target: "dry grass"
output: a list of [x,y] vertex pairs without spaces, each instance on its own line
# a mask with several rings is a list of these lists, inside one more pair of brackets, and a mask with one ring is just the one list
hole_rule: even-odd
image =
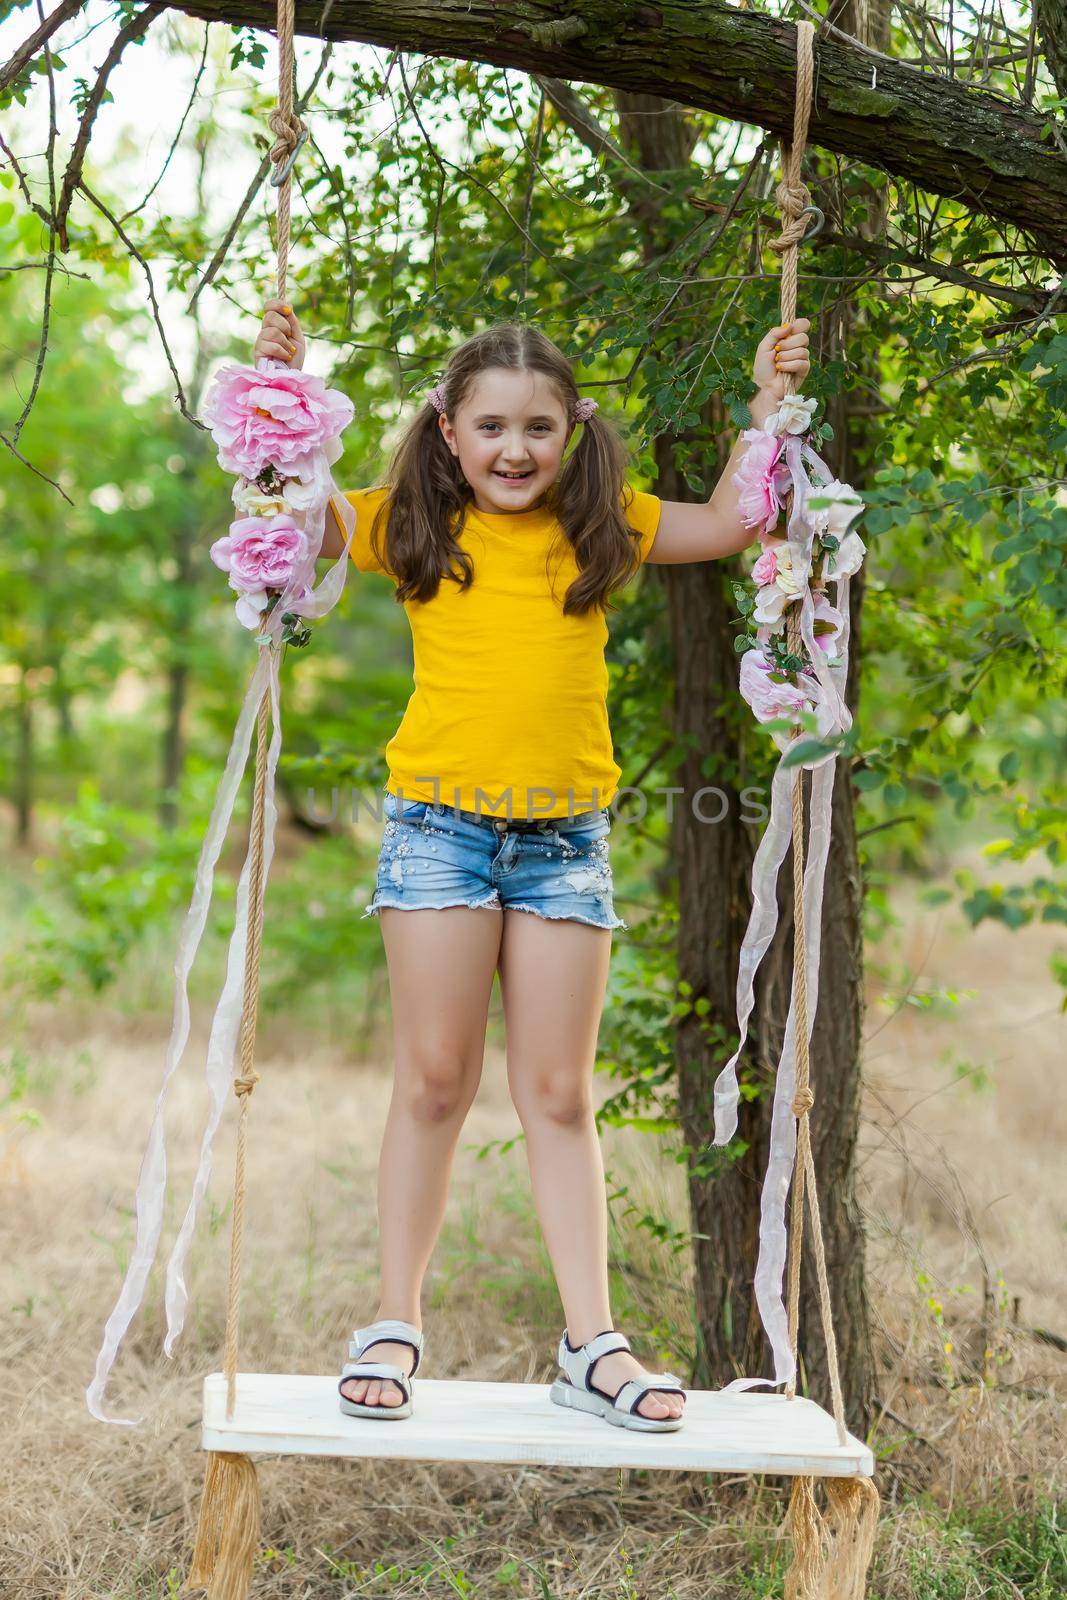
[[[987,1501],[1029,1512],[1062,1482],[1062,1428],[1055,1381],[1065,1356],[1026,1334],[1034,1326],[1067,1333],[1063,1264],[1062,1108],[1053,1090],[1062,1052],[1047,961],[1049,929],[965,932],[904,904],[905,940],[877,957],[919,972],[919,983],[977,991],[957,1007],[882,1009],[875,981],[867,1025],[871,1092],[863,1164],[883,1351],[882,1487],[891,1503],[880,1534],[878,1593],[888,1600],[1023,1594],[1021,1587],[985,1587],[965,1564],[957,1587],[923,1587],[927,1552],[941,1574],[956,1560],[942,1540],[952,1506]],[[5,1389],[0,1592],[24,1600],[173,1594],[189,1548],[203,1466],[197,1438],[200,1375],[219,1363],[233,1119],[220,1143],[209,1213],[192,1261],[193,1308],[177,1360],[162,1361],[159,1275],[122,1356],[112,1404],[150,1417],[142,1429],[103,1428],[87,1417],[82,1394],[133,1231],[129,1208],[168,1020],[73,1006],[28,1018],[18,1048],[27,1073],[26,1095],[0,1126],[0,1199],[5,1237],[0,1276],[0,1364]],[[775,1595],[781,1498],[776,1487],[638,1474],[285,1460],[264,1465],[266,1554],[254,1590],[259,1597],[464,1595],[656,1600]],[[262,1370],[335,1370],[349,1326],[374,1310],[374,1166],[388,1090],[387,1054],[318,1050],[267,1025],[255,1106],[241,1365]],[[473,1148],[518,1131],[494,1050],[459,1153],[447,1230],[437,1253],[427,1301],[427,1375],[540,1380],[550,1377],[560,1312],[529,1212],[522,1147],[478,1161]],[[686,1320],[684,1266],[639,1235],[620,1239],[620,1321],[633,1329]],[[678,1170],[657,1168],[649,1141],[608,1135],[608,1163],[654,1204],[684,1215]],[[203,1040],[176,1095],[170,1126],[174,1185],[168,1239],[187,1189],[204,1100],[194,1076]],[[945,1051],[991,1071],[988,1087],[955,1076]]]

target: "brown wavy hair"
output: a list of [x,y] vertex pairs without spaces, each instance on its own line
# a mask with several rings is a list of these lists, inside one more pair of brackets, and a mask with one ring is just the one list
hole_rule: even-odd
[[[370,541],[376,556],[398,579],[395,600],[429,601],[444,578],[467,590],[475,576],[472,559],[457,540],[473,493],[440,430],[437,411],[427,399],[407,429],[394,454],[387,476],[389,494],[375,515]],[[580,572],[563,599],[564,615],[581,615],[596,607],[610,611],[609,594],[632,576],[640,564],[638,531],[627,522],[623,507],[628,460],[625,446],[614,428],[596,412],[585,424],[544,504],[557,517]],[[447,415],[454,417],[479,374],[490,367],[542,372],[552,384],[569,418],[579,394],[570,362],[552,341],[528,323],[507,322],[493,325],[464,342],[453,352],[439,385]]]

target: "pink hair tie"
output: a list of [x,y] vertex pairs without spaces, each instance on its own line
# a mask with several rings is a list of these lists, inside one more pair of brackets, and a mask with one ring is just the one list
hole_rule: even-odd
[[441,386],[436,384],[428,393],[426,397],[429,402],[439,414],[444,414],[445,410],[445,402]]
[[590,398],[580,398],[572,405],[572,417],[579,422],[586,422],[599,409],[597,400]]

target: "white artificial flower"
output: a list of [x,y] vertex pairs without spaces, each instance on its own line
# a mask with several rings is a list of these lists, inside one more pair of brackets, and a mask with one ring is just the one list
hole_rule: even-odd
[[283,491],[285,509],[290,512],[302,512],[307,510],[322,497],[322,491],[316,483],[303,481],[295,478],[286,481]]
[[831,501],[829,505],[811,508],[813,520],[827,532],[839,538],[845,535],[850,524],[863,510],[864,502],[855,489],[847,483],[835,479],[828,483],[814,487],[812,497]]
[[764,431],[778,436],[784,433],[799,434],[805,431],[809,426],[818,402],[815,398],[807,398],[799,394],[786,397],[779,406],[778,411],[766,419],[763,425]]
[[848,532],[842,539],[836,552],[826,554],[823,561],[822,572],[824,580],[841,578],[855,574],[862,564],[866,553],[866,547],[858,532]]
[[777,570],[774,582],[789,600],[800,594],[807,583],[810,569],[807,562],[797,555],[790,545],[784,545],[777,550]]
[[234,485],[231,496],[236,509],[246,516],[258,516],[267,518],[284,513],[289,509],[284,499],[278,494],[272,494],[262,491],[254,482],[241,477]]
[[775,582],[761,587],[757,591],[755,608],[752,614],[752,620],[759,626],[777,629],[781,622],[788,597]]
[[265,589],[242,594],[236,602],[235,610],[238,621],[246,628],[259,630],[261,615],[269,600]]
[[287,508],[296,511],[307,511],[319,502],[327,500],[332,487],[332,479],[321,453],[316,453],[300,462],[297,470],[287,477],[283,491]]

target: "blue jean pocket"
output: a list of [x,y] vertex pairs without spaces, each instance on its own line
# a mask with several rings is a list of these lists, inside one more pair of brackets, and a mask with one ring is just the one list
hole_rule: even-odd
[[611,817],[607,808],[602,808],[591,816],[572,822],[565,818],[553,819],[551,825],[562,837],[577,843],[583,843],[605,836],[610,831]]
[[404,799],[402,813],[397,796],[391,791],[385,791],[383,806],[384,815],[391,820],[417,823],[423,821],[430,806],[430,802]]

